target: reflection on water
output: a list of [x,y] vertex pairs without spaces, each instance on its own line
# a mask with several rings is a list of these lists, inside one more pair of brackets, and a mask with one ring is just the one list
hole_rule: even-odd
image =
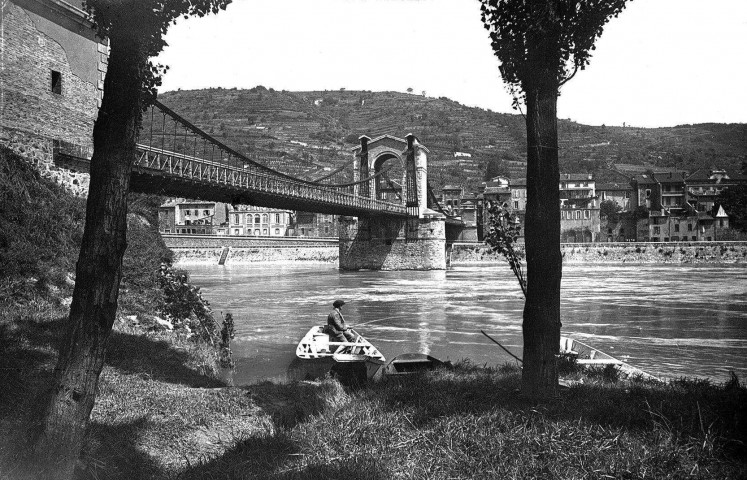
[[[232,312],[236,323],[236,337],[232,346],[237,366],[233,379],[236,384],[252,383],[265,378],[282,379],[295,354],[296,344],[312,325],[325,323],[332,301],[338,297],[348,302],[342,309],[347,322],[353,325],[388,358],[407,352],[422,351],[443,360],[469,359],[475,363],[493,365],[514,361],[479,333],[483,328],[520,357],[522,348],[521,321],[524,300],[519,288],[507,265],[462,266],[446,271],[416,272],[341,272],[333,265],[314,266],[216,266],[191,268],[193,282],[201,287],[216,313]],[[747,374],[747,267],[739,265],[612,265],[564,266],[561,309],[564,332],[659,376],[701,376],[724,382],[730,370],[743,377]]]

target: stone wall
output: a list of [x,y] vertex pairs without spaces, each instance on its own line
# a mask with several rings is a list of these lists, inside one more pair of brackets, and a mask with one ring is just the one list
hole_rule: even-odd
[[174,253],[174,257],[176,265],[201,264],[207,264],[218,265],[225,247],[229,248],[225,263],[226,265],[260,263],[316,262],[325,263],[336,263],[338,259],[338,242],[334,240],[296,238],[292,237],[264,238],[221,236],[202,236],[162,235],[166,244]]
[[[3,67],[0,71],[0,84],[2,88],[0,142],[26,158],[46,177],[54,179],[77,195],[87,195],[89,179],[87,172],[65,166],[61,167],[55,164],[53,144],[57,142],[75,147],[75,151],[89,159],[92,152],[92,133],[103,91],[103,82],[108,62],[108,48],[106,42],[97,38],[91,24],[82,13],[73,9],[65,13],[48,8],[41,2],[21,2],[5,1],[2,6],[2,19]],[[60,92],[53,91],[53,71],[60,74]]]
[[[97,115],[103,84],[103,72],[106,68],[106,47],[96,41],[61,27],[48,19],[26,10],[10,2],[3,2],[3,65],[0,81],[3,96],[2,109],[2,125],[44,137],[61,140],[90,149],[92,145],[93,124]],[[61,93],[52,92],[52,71],[61,73]],[[73,56],[74,72],[68,57],[68,53]]]
[[370,269],[375,270],[437,270],[446,268],[445,245],[445,224],[443,216],[431,218],[394,220],[390,219],[357,219],[353,217],[341,217],[339,223],[340,228],[339,253],[340,268],[344,270]]
[[[747,242],[671,242],[665,243],[639,242],[630,243],[561,244],[561,249],[564,263],[743,263],[747,264]],[[450,255],[451,264],[490,262],[503,261],[503,258],[491,252],[488,247],[480,243],[459,243],[453,245]]]
[[79,196],[87,196],[90,180],[90,176],[87,172],[58,165],[55,160],[53,149],[53,139],[24,131],[10,128],[2,127],[0,131],[0,144],[9,148],[31,163],[40,173],[43,177],[52,179],[66,188],[72,193]]

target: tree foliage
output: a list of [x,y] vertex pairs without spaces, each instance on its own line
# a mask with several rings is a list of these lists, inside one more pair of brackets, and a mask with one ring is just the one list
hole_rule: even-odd
[[515,247],[521,235],[521,223],[517,215],[505,204],[493,203],[488,207],[489,217],[489,229],[484,242],[491,247],[492,251],[501,255],[506,259],[510,267],[517,279],[524,295],[526,296],[526,280],[524,275],[521,261],[522,257]]
[[543,53],[550,71],[554,71],[555,78],[560,85],[571,79],[578,70],[583,70],[590,63],[591,53],[595,48],[594,44],[601,35],[605,24],[613,17],[617,17],[629,0],[546,0],[523,1],[511,0],[480,0],[482,19],[485,27],[489,32],[492,48],[501,62],[499,69],[502,77],[509,86],[517,106],[519,99],[525,99],[528,83],[535,73],[530,56],[530,44],[543,37],[551,39]]
[[618,223],[620,219],[620,212],[622,211],[622,207],[612,200],[606,200],[600,203],[600,215],[602,218],[606,218],[609,223]]
[[715,205],[721,205],[729,217],[730,225],[732,228],[747,232],[747,185],[743,184],[726,188],[720,192],[715,201]]
[[155,64],[148,59],[157,56],[167,44],[164,38],[169,28],[180,18],[186,19],[192,16],[202,17],[210,13],[217,13],[227,7],[231,0],[85,0],[84,7],[93,18],[98,34],[102,38],[108,38],[112,41],[124,41],[130,46],[132,54],[144,59],[141,70],[143,91],[146,103],[150,100],[155,99],[157,87],[161,85],[161,77],[168,69],[167,65]]

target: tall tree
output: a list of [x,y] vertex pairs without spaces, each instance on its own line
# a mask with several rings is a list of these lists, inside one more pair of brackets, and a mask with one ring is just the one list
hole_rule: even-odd
[[93,17],[99,37],[109,39],[110,53],[102,103],[93,131],[94,148],[90,169],[90,184],[87,202],[86,221],[76,272],[76,285],[45,412],[34,435],[33,455],[39,477],[61,479],[70,478],[79,455],[94,403],[98,380],[104,363],[106,347],[116,314],[122,262],[126,244],[127,197],[131,170],[135,156],[135,143],[143,110],[152,100],[165,68],[151,63],[149,59],[157,55],[166,44],[163,39],[168,27],[181,17],[202,16],[224,9],[231,0],[86,0],[86,7]]
[[525,222],[527,277],[526,301],[523,316],[524,357],[522,379],[522,395],[533,398],[556,396],[558,379],[556,360],[559,349],[560,326],[560,289],[562,273],[562,260],[560,248],[559,180],[557,118],[557,99],[560,87],[588,64],[596,40],[611,17],[617,16],[623,9],[627,0],[480,0],[482,21],[489,34],[493,51],[501,62],[500,73],[514,96],[515,107],[522,103],[526,106],[527,152],[527,202]]

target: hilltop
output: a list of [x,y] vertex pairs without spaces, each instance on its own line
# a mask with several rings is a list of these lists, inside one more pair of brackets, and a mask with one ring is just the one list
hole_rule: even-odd
[[[506,114],[462,105],[445,97],[433,98],[410,93],[358,91],[280,91],[260,86],[247,90],[217,88],[168,92],[159,95],[159,100],[189,121],[241,152],[258,156],[269,166],[290,174],[315,178],[326,168],[334,168],[351,159],[350,150],[358,144],[358,136],[365,134],[373,138],[384,133],[402,137],[413,132],[431,152],[429,159],[430,181],[436,189],[447,183],[464,185],[473,190],[482,181],[489,163],[493,163],[491,171],[515,177],[524,177],[526,148],[524,118],[519,114]],[[568,120],[559,120],[560,152],[560,169],[564,172],[593,174],[598,181],[619,181],[625,178],[614,171],[629,175],[655,168],[676,168],[686,171],[716,167],[736,171],[747,156],[747,124],[703,124],[658,128],[621,127],[584,125]],[[456,151],[470,155],[455,156]]]

